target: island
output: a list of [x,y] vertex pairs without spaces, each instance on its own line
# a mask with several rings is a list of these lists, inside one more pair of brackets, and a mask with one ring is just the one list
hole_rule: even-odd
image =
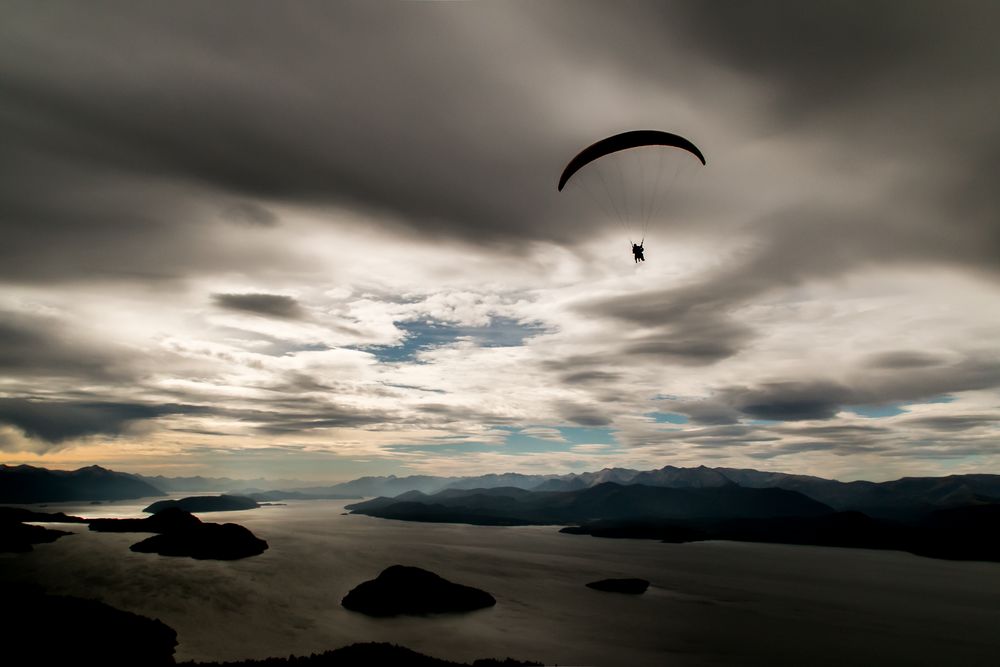
[[187,529],[202,523],[199,519],[190,513],[177,507],[168,507],[157,512],[151,516],[139,519],[133,518],[117,519],[111,518],[93,519],[89,521],[89,530],[99,532],[140,532],[163,533]]
[[32,551],[35,544],[50,543],[63,536],[72,534],[67,531],[52,529],[27,523],[32,522],[80,523],[87,521],[79,517],[69,516],[63,513],[50,513],[38,512],[23,508],[7,507],[0,507],[0,553],[23,553]]
[[155,513],[167,508],[174,507],[190,512],[201,512],[234,511],[256,509],[260,505],[250,497],[223,494],[218,496],[192,496],[177,500],[163,500],[154,502],[142,511],[149,513]]
[[419,615],[436,613],[465,612],[493,606],[497,603],[493,596],[482,590],[448,581],[434,573],[415,567],[394,565],[382,571],[376,579],[363,582],[349,592],[343,599],[341,603],[345,608],[372,616]]
[[44,527],[15,522],[0,521],[0,553],[21,553],[33,551],[33,545],[52,542],[61,537],[72,533],[66,531],[44,528]]
[[638,578],[619,578],[617,579],[605,579],[587,583],[586,586],[595,590],[607,592],[612,592],[636,595],[644,593],[647,589],[650,582],[644,579]]
[[197,559],[234,560],[261,554],[268,548],[267,542],[257,537],[245,527],[231,523],[220,524],[200,522],[192,526],[155,535],[132,545],[129,549],[134,552],[149,553],[156,553],[164,556],[189,557]]

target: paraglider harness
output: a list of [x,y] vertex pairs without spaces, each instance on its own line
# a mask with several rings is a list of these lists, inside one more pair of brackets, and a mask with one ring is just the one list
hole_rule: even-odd
[[637,263],[641,261],[645,261],[643,253],[644,253],[643,242],[644,244],[644,237],[639,244],[634,244],[636,243],[630,241],[633,254],[634,255],[635,263]]

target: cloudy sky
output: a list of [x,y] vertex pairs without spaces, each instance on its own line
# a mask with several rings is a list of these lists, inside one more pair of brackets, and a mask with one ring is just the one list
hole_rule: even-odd
[[[3,462],[69,468],[95,463],[132,472],[340,480],[367,474],[561,472],[616,466],[729,465],[851,479],[1000,471],[1000,125],[1000,58],[994,32],[1000,13],[991,3],[889,2],[260,2],[4,2],[0,9],[0,444]],[[647,263],[633,263],[620,222],[577,189],[555,190],[562,167],[580,148],[608,134],[639,128],[665,129],[693,139],[709,159],[670,182],[646,233]]]

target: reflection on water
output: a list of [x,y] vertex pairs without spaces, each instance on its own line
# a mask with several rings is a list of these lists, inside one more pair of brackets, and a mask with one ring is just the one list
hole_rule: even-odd
[[[721,542],[674,545],[635,540],[611,540],[559,534],[554,527],[488,527],[398,522],[340,513],[346,501],[290,501],[284,506],[200,515],[206,521],[242,523],[271,545],[263,555],[234,562],[199,561],[132,553],[128,549],[141,535],[89,532],[84,525],[59,525],[75,533],[27,554],[0,555],[0,580],[40,582],[49,592],[97,598],[113,606],[163,620],[179,633],[178,659],[218,660],[318,652],[358,641],[390,641],[443,658],[466,661],[485,656],[512,656],[568,665],[835,664],[993,664],[1000,647],[1000,564],[937,561],[903,553]],[[497,606],[465,615],[374,619],[342,609],[338,603],[348,590],[394,563],[421,566],[456,582],[482,588],[497,597]],[[88,516],[141,516],[147,501],[106,504],[50,504],[47,511]],[[653,582],[646,595],[632,597],[586,589],[585,582],[607,577],[641,577]]]

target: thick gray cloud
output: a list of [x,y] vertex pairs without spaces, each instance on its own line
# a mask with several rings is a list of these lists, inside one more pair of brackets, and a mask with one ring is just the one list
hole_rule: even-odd
[[54,445],[64,441],[92,435],[120,435],[137,422],[172,414],[196,414],[206,412],[202,407],[174,404],[153,404],[118,402],[42,401],[8,398],[0,398],[0,424],[9,424],[21,429],[26,435]]
[[305,318],[306,314],[298,302],[292,297],[285,295],[258,293],[230,294],[221,293],[212,295],[213,302],[220,307],[231,310],[279,318],[296,320]]
[[[665,401],[667,409],[684,414],[697,424],[732,424],[743,418],[778,421],[829,420],[846,408],[881,407],[895,403],[930,401],[952,393],[982,390],[994,390],[1000,387],[1000,363],[991,359],[972,356],[950,365],[916,365],[883,367],[873,372],[862,370],[849,380],[842,382],[791,379],[766,382],[753,386],[726,386],[718,388],[713,396],[701,400]],[[932,426],[933,419],[925,425]]]
[[[8,277],[97,269],[98,261],[74,265],[73,245],[90,241],[91,250],[126,265],[136,251],[140,256],[129,269],[155,276],[156,267],[185,257],[191,270],[215,255],[197,249],[207,208],[238,223],[273,223],[273,217],[252,202],[255,198],[359,207],[396,214],[419,228],[421,235],[448,234],[491,242],[512,236],[554,236],[559,232],[537,225],[557,167],[546,154],[560,139],[538,116],[544,78],[526,65],[518,30],[484,32],[500,8],[401,4],[388,11],[361,1],[334,5],[300,5],[294,12],[243,4],[80,7],[68,3],[55,11],[28,3],[5,5],[0,52],[0,136],[5,144],[0,213],[22,259],[27,249],[50,261],[33,267],[3,262]],[[157,249],[161,263],[142,251],[148,243]],[[188,243],[168,242],[178,235]]]

